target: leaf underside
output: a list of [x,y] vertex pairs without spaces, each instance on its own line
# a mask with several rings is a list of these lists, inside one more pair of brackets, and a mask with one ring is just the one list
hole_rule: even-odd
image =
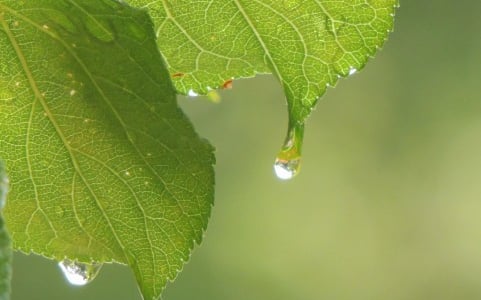
[[210,214],[214,184],[212,147],[195,133],[190,123],[177,106],[174,89],[156,45],[153,26],[146,12],[134,9],[116,1],[42,0],[34,1],[0,0],[0,157],[4,158],[9,169],[11,189],[5,215],[15,248],[28,253],[32,252],[59,260],[66,258],[83,262],[117,262],[127,264],[133,269],[145,300],[158,298],[167,281],[173,279],[188,259],[195,242],[200,242]]
[[397,0],[217,0],[203,1],[181,0],[172,1],[150,0],[127,0],[133,5],[148,8],[155,22],[160,50],[166,60],[176,88],[184,94],[192,90],[198,93],[207,93],[210,88],[222,87],[223,83],[233,78],[251,77],[258,73],[273,73],[281,82],[288,102],[290,123],[302,123],[309,114],[317,100],[323,94],[328,86],[334,86],[340,77],[345,77],[356,70],[360,70],[377,49],[382,46],[393,26],[394,10],[397,5]]

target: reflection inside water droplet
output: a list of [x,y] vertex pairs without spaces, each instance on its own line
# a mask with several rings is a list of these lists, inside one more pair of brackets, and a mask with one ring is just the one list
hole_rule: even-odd
[[301,154],[301,150],[303,138],[304,125],[301,123],[297,123],[294,125],[289,125],[289,128],[286,140],[281,150],[277,156],[274,165],[274,170],[278,178],[284,180],[288,180],[292,178],[297,175],[300,169]]
[[82,263],[76,261],[68,260],[70,259],[65,259],[58,264],[63,273],[70,284],[75,285],[80,285],[78,286],[84,285],[92,281],[98,274],[103,264],[94,263],[90,264]]
[[286,180],[288,180],[292,178],[296,175],[300,168],[300,159],[282,160],[283,159],[276,158],[275,165],[274,163],[274,168],[276,175],[279,179]]

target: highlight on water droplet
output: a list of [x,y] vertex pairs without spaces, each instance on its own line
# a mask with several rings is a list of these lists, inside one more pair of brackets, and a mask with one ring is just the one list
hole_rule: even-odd
[[276,175],[279,179],[286,180],[292,179],[292,178],[299,173],[301,164],[301,151],[303,139],[304,127],[304,123],[298,123],[291,125],[290,123],[287,136],[283,146],[281,150],[278,154],[275,161],[274,166],[274,170]]
[[65,259],[58,264],[63,273],[70,284],[80,286],[85,285],[93,280],[98,274],[103,264],[95,263],[89,264],[85,263],[81,263],[73,260]]

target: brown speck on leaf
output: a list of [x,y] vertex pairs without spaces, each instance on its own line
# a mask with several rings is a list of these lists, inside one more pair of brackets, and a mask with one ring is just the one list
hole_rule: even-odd
[[233,81],[234,80],[230,79],[226,81],[225,81],[222,86],[223,89],[232,89],[233,85]]
[[185,74],[180,72],[176,73],[175,73],[171,75],[173,79],[174,78],[181,78],[185,76]]

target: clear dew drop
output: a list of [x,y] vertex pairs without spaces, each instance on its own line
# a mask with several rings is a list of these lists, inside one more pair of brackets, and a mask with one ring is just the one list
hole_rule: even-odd
[[349,71],[348,75],[349,73],[349,76],[354,74],[357,73],[358,70],[356,68],[352,67],[350,67]]
[[75,261],[70,260],[66,259],[60,262],[59,261],[59,266],[66,278],[70,284],[80,286],[85,285],[93,280],[98,274],[103,264],[94,263],[90,264],[82,263]]
[[276,160],[274,164],[274,170],[278,178],[284,180],[288,180],[294,177],[298,172],[300,168],[300,159],[283,160],[283,159],[276,158]]
[[286,139],[284,144],[281,150],[278,154],[275,161],[274,165],[274,169],[275,173],[278,178],[283,180],[287,180],[291,179],[299,173],[301,164],[301,150],[303,138],[304,125],[300,123],[294,125],[290,125]]

